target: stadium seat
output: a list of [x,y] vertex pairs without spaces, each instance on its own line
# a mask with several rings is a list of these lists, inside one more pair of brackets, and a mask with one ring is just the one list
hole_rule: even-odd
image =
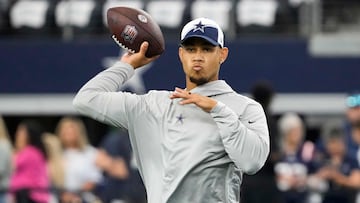
[[191,15],[192,19],[198,18],[201,17],[206,17],[212,19],[217,22],[224,31],[225,31],[229,30],[231,17],[232,1],[230,0],[220,0],[216,1],[202,0],[197,0],[193,2],[191,10]]
[[143,9],[144,5],[143,1],[141,0],[107,0],[104,4],[102,12],[103,14],[103,23],[107,28],[107,10],[112,7],[123,6],[135,8],[139,9]]
[[261,26],[270,27],[274,24],[275,20],[278,3],[276,0],[240,0],[237,4],[236,8],[237,18],[237,23],[241,26],[247,26],[254,25]]
[[72,26],[80,28],[84,28],[88,26],[90,22],[91,16],[94,9],[95,9],[96,3],[94,0],[84,0],[68,1],[62,0],[57,5],[55,10],[55,14],[56,24],[61,27],[66,26]]
[[149,1],[147,5],[147,10],[149,13],[161,27],[172,28],[170,29],[175,29],[181,26],[182,21],[185,7],[186,7],[186,2],[183,0],[175,0],[171,1],[159,0],[152,0],[154,1]]
[[45,0],[21,0],[16,2],[13,6],[10,11],[10,23],[12,27],[16,29],[26,27],[26,28],[39,29],[43,28],[46,22],[46,15],[47,11],[49,8],[49,2]]

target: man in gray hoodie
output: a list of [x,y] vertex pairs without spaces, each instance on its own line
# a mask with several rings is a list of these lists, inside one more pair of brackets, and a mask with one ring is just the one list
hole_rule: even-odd
[[260,104],[244,96],[238,94],[224,81],[219,79],[220,66],[227,59],[228,49],[224,45],[224,35],[219,25],[210,19],[198,18],[185,25],[181,34],[181,45],[179,49],[179,55],[186,78],[186,89],[177,88],[173,91],[151,91],[144,95],[138,95],[119,91],[122,85],[134,75],[134,70],[156,59],[144,57],[148,46],[147,41],[142,44],[139,52],[134,54],[125,54],[118,62],[108,69],[100,73],[83,86],[74,99],[73,104],[78,111],[99,121],[118,127],[126,128],[129,133],[131,142],[146,189],[149,203],[238,203],[243,173],[254,174],[263,166],[269,152],[269,135],[264,112]]

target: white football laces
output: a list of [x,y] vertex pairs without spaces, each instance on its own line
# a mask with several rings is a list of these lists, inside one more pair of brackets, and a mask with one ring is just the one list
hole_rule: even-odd
[[133,50],[127,47],[118,40],[115,35],[112,35],[113,40],[122,48],[126,49],[127,51],[131,53],[135,53],[135,50]]

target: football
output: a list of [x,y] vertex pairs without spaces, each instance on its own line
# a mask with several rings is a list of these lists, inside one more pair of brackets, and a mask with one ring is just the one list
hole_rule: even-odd
[[161,30],[159,26],[148,13],[142,10],[126,7],[114,7],[107,10],[107,18],[108,26],[113,38],[118,45],[123,48],[132,53],[138,52],[143,41],[147,41],[149,45],[148,49],[145,55],[147,57],[151,57],[162,54],[165,49],[165,41]]

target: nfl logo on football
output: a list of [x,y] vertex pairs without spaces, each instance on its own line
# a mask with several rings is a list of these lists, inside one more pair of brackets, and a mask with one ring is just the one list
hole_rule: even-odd
[[121,36],[122,36],[124,40],[129,42],[132,43],[133,43],[133,42],[136,37],[138,33],[137,28],[136,30],[135,26],[127,25],[126,26],[123,31]]

